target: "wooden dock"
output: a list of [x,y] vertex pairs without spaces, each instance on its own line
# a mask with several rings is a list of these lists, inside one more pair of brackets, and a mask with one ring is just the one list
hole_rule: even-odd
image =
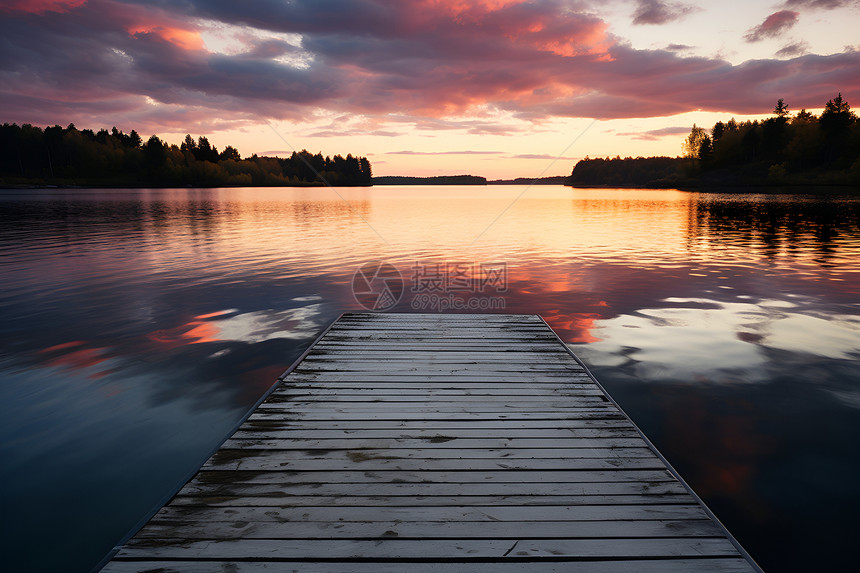
[[761,572],[752,561],[540,317],[524,315],[456,315],[346,314],[336,321],[190,481],[115,553],[103,572],[225,572],[296,571],[312,573],[452,572],[457,573],[570,572],[610,573]]

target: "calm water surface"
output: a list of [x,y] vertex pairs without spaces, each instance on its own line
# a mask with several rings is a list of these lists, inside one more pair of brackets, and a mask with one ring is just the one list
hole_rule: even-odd
[[[5,571],[89,571],[130,529],[204,461],[236,423],[326,325],[342,312],[362,309],[351,292],[355,271],[370,261],[386,261],[402,272],[405,289],[394,311],[435,311],[440,304],[504,305],[505,312],[542,314],[767,571],[851,570],[860,529],[860,285],[860,199],[853,197],[777,196],[541,187],[528,190],[518,187],[387,187],[368,189],[253,189],[0,192],[0,460],[0,536]],[[505,274],[482,290],[456,279],[479,279],[492,267]],[[435,275],[448,292],[430,290]]]

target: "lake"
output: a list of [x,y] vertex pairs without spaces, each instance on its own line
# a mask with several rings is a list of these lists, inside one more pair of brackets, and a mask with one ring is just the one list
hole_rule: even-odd
[[655,190],[586,190],[552,186],[424,187],[284,189],[40,190],[0,191],[0,459],[3,557],[8,571],[87,571],[206,459],[248,410],[327,325],[343,312],[387,308],[393,312],[500,312],[542,314],[766,571],[848,570],[856,565],[854,548],[860,532],[860,280],[860,196],[726,194]]

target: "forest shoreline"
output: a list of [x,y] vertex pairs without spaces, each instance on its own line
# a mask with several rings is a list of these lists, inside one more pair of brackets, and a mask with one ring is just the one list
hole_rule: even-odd
[[[574,189],[675,190],[697,192],[730,193],[805,194],[860,194],[860,186],[848,184],[807,183],[787,184],[753,183],[711,184],[697,184],[689,182],[674,184],[597,184],[545,183],[533,181],[522,185],[560,185]],[[99,190],[104,191],[122,190],[209,189],[276,188],[290,189],[311,188],[325,188],[324,183],[310,183],[287,185],[222,185],[210,186],[104,185],[60,185],[8,184],[0,183],[0,191],[54,190],[63,191]],[[513,183],[488,181],[488,183],[469,186],[486,187],[492,186],[507,187]],[[447,186],[453,184],[431,183],[422,184],[403,184],[398,186],[414,187],[427,186]],[[355,188],[392,187],[391,183],[350,186]]]

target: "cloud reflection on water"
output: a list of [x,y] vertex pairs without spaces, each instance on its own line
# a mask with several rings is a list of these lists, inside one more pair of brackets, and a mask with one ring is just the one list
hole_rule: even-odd
[[670,379],[677,381],[719,383],[756,382],[769,380],[770,373],[762,367],[772,360],[762,348],[799,354],[807,353],[834,359],[860,359],[857,342],[860,338],[860,317],[840,314],[832,315],[803,309],[799,302],[764,300],[753,302],[736,302],[672,297],[664,300],[670,307],[642,308],[633,313],[595,321],[593,333],[597,340],[584,350],[596,366],[622,365],[622,358],[635,364],[635,374],[643,381]]
[[316,320],[320,313],[320,305],[314,304],[296,308],[278,311],[272,309],[242,313],[235,309],[224,310],[197,316],[186,323],[172,328],[155,331],[149,334],[148,338],[154,342],[174,348],[189,344],[209,343],[229,341],[237,341],[252,344],[274,339],[287,339],[302,340],[315,336],[324,325]]

